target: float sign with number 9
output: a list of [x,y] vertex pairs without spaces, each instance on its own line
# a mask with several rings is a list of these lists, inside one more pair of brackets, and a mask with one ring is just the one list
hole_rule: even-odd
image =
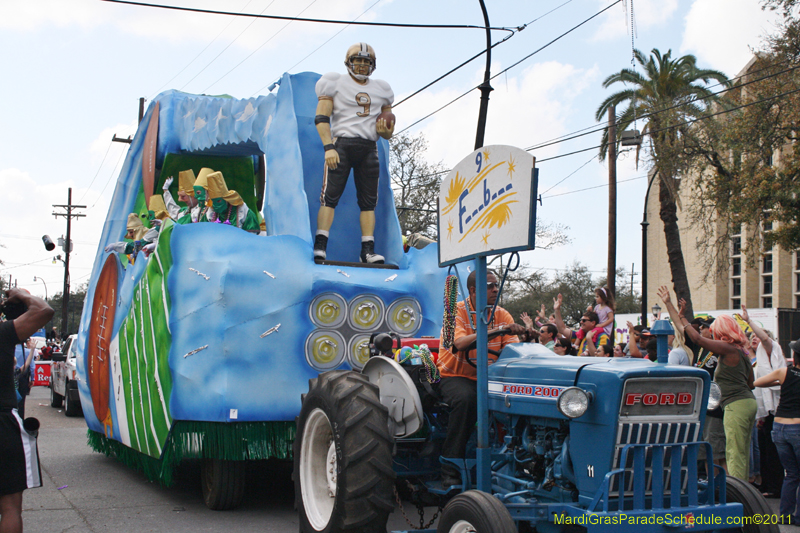
[[538,172],[535,168],[535,158],[519,148],[501,145],[493,145],[476,150],[455,166],[440,184],[438,209],[439,221],[439,266],[445,266],[476,257],[514,251],[534,249]]

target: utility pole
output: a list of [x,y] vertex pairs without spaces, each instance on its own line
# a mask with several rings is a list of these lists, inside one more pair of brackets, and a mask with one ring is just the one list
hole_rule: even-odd
[[617,192],[616,161],[617,157],[616,144],[616,121],[615,106],[612,105],[608,111],[608,143],[609,187],[608,220],[608,247],[607,278],[608,286],[612,294],[616,295],[615,287],[616,269],[616,252],[617,230],[616,218],[617,212]]
[[68,304],[70,287],[69,270],[69,265],[70,253],[72,249],[71,236],[71,218],[86,217],[84,214],[73,213],[73,209],[85,209],[86,205],[73,205],[71,202],[72,192],[72,188],[68,188],[68,204],[64,205],[53,205],[54,208],[62,208],[66,210],[66,213],[56,212],[51,213],[57,218],[61,215],[67,219],[67,227],[66,238],[64,242],[65,261],[64,286],[63,290],[61,332],[63,336],[67,334]]

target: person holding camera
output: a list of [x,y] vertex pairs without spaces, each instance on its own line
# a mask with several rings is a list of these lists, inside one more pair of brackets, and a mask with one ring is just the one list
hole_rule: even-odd
[[7,320],[0,323],[0,455],[3,459],[3,473],[0,477],[0,530],[4,533],[22,533],[22,490],[42,485],[36,448],[30,444],[36,442],[23,427],[23,423],[17,411],[17,398],[14,385],[15,355],[15,346],[49,322],[54,314],[53,309],[43,300],[19,289],[12,289],[6,292],[6,298],[2,304],[2,312]]

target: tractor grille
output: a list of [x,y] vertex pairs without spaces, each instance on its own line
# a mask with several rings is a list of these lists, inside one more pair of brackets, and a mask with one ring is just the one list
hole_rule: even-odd
[[[696,442],[702,438],[699,416],[699,405],[702,399],[702,381],[696,378],[682,379],[669,378],[660,380],[644,379],[636,379],[628,380],[625,385],[615,446],[612,469],[625,469],[623,495],[631,495],[633,490],[633,453],[628,454],[625,465],[621,465],[623,448],[629,444],[671,444]],[[671,452],[680,453],[680,473],[681,491],[686,489],[688,477],[686,451],[685,447],[664,448],[663,471],[654,473],[661,476],[664,495],[671,493],[671,485],[670,466],[672,462]],[[691,394],[691,403],[678,404],[677,400],[670,404],[668,395],[666,405],[647,405],[644,400],[649,400],[656,396],[660,399],[666,395],[678,393]],[[653,477],[653,450],[648,448],[645,453],[645,490],[648,495],[652,493]],[[611,487],[611,495],[620,496],[620,487],[623,482],[623,475],[616,475]],[[626,404],[626,399],[632,396],[643,400]]]
[[[622,448],[627,444],[672,444],[698,441],[701,437],[700,422],[666,422],[664,423],[620,423],[617,436],[614,456],[613,469],[622,468],[621,459]],[[629,454],[626,460],[625,495],[631,495],[633,488],[633,454]],[[664,463],[665,467],[662,476],[666,495],[670,490],[670,484],[669,467],[671,460],[672,449],[665,449]],[[647,450],[645,457],[646,481],[646,492],[650,493],[652,486],[652,450]],[[684,448],[675,448],[681,450],[681,475],[682,489],[686,488],[686,460]],[[613,485],[613,492],[618,496],[621,476],[618,476]]]

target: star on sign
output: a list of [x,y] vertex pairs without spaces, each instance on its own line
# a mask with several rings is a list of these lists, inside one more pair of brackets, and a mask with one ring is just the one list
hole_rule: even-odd
[[484,245],[488,247],[488,240],[490,236],[490,234],[487,230],[482,237],[482,239],[481,239]]
[[490,158],[490,152],[488,149],[484,149],[483,154],[484,164],[488,163],[488,162]]
[[452,230],[454,229],[454,225],[453,224],[452,219],[448,219],[447,232],[448,240],[450,240],[452,236]]
[[509,157],[508,166],[508,175],[513,178],[513,173],[515,170],[515,166],[516,164],[512,156]]

